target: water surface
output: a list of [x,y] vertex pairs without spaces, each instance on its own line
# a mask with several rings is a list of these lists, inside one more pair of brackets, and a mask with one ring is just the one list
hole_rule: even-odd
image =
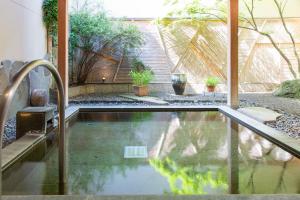
[[[133,112],[131,113],[83,113],[78,116],[78,120],[69,127],[67,132],[68,142],[68,194],[126,195],[163,194],[223,194],[237,192],[244,194],[300,193],[300,185],[299,160],[270,142],[247,129],[232,122],[219,112],[149,112],[143,113]],[[4,182],[3,189],[3,194],[58,194],[58,176],[57,151],[56,144],[52,145],[51,136],[48,141],[42,144],[29,156],[24,160],[5,172],[3,178]]]

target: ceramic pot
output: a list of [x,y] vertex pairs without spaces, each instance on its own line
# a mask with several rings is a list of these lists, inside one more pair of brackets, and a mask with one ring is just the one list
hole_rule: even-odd
[[31,93],[30,100],[31,106],[34,106],[39,107],[46,106],[48,103],[48,95],[46,90],[44,89],[34,89]]
[[186,85],[187,81],[187,78],[185,74],[181,74],[177,73],[179,74],[172,74],[172,86],[176,95],[183,95]]
[[209,92],[214,92],[216,87],[214,86],[207,86],[208,93]]
[[149,93],[148,86],[134,86],[136,85],[133,86],[134,94],[137,96],[148,96]]

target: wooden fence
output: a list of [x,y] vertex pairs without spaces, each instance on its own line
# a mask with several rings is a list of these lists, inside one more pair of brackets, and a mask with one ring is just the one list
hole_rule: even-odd
[[[129,21],[139,27],[146,37],[146,43],[141,52],[141,59],[154,71],[156,79],[152,83],[171,83],[171,73],[178,72],[187,73],[189,84],[203,84],[205,79],[209,76],[217,76],[226,85],[227,61],[227,26],[220,22],[205,22],[201,21],[191,23],[187,21],[178,20],[176,21],[170,21],[165,25],[160,24],[158,25],[151,21]],[[285,80],[292,79],[292,76],[285,61],[283,60],[267,38],[256,33],[245,29],[240,29],[239,34],[239,66],[240,90],[249,92],[266,91],[272,90],[280,83]],[[88,78],[87,83],[102,83],[102,76],[107,76],[107,83],[131,83],[129,75],[130,67],[125,57],[117,62],[106,61],[97,63]],[[272,35],[279,46],[291,60],[297,72],[297,67],[296,60],[293,54],[291,43],[288,36],[284,30],[279,19],[259,19],[258,23],[261,29],[268,32],[272,31]],[[300,19],[287,19],[287,24],[291,31],[295,37],[299,53],[300,53]],[[221,87],[221,91],[226,89],[226,87]]]

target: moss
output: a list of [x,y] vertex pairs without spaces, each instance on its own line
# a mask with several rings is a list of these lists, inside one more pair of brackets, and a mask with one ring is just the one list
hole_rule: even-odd
[[279,87],[274,93],[275,96],[291,98],[296,98],[300,99],[300,79],[296,79],[298,80],[291,80],[283,82]]

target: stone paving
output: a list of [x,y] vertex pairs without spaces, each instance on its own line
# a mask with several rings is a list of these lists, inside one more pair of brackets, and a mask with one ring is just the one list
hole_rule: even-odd
[[277,122],[276,121],[277,119],[283,115],[272,110],[262,107],[257,107],[251,106],[253,107],[249,107],[239,108],[238,111],[242,113],[255,119],[260,122],[265,123]]

